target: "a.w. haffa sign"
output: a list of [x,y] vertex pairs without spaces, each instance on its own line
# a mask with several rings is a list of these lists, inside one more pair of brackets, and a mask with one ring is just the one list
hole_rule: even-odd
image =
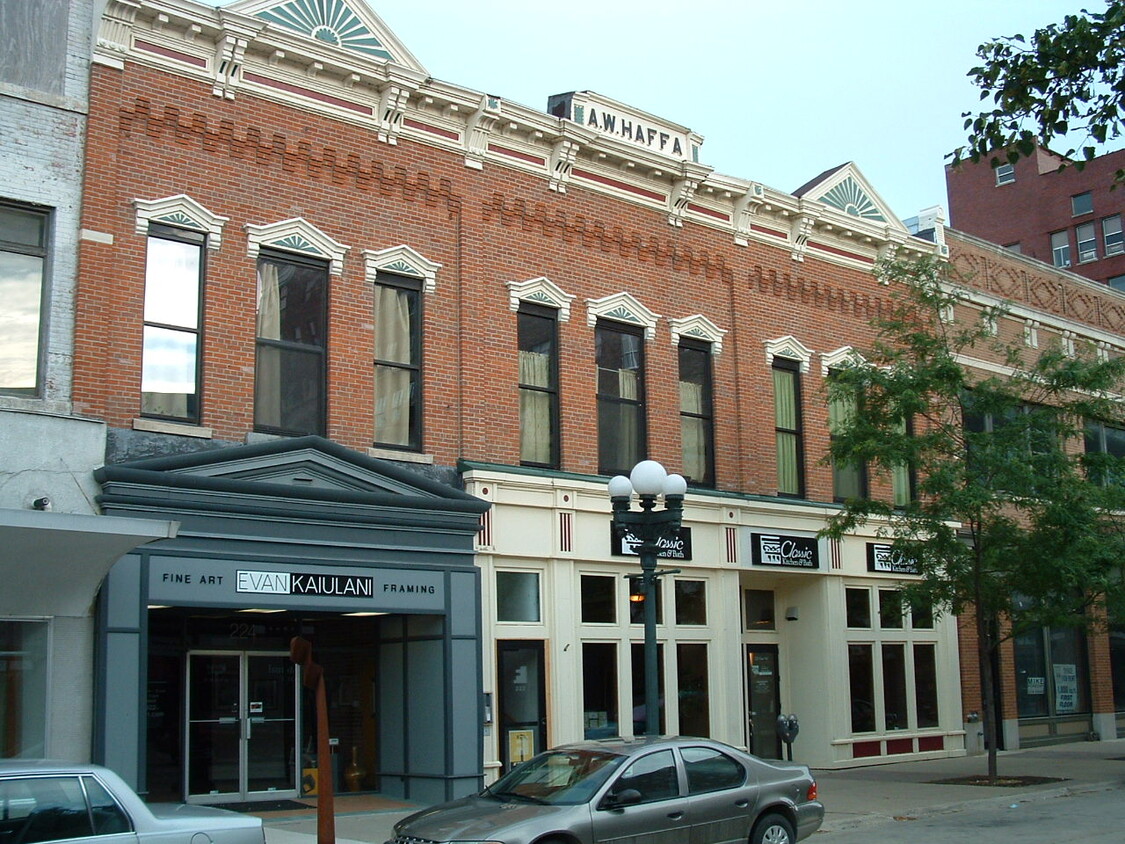
[[751,557],[753,565],[815,569],[819,569],[819,547],[817,538],[777,534],[751,533]]
[[[675,537],[659,540],[658,558],[682,560],[692,560],[691,528],[681,527]],[[628,531],[619,536],[611,525],[611,553],[615,556],[638,556],[638,550],[641,540]]]
[[686,128],[589,91],[581,91],[550,96],[547,110],[554,116],[567,119],[585,128],[671,158],[698,163],[699,150],[704,138]]

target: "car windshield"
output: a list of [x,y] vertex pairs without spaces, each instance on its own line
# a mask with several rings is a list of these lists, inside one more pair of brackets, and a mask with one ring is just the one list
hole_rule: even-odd
[[515,769],[484,790],[482,796],[508,801],[538,803],[554,805],[575,805],[588,802],[625,758],[618,754],[594,750],[559,750],[540,754]]

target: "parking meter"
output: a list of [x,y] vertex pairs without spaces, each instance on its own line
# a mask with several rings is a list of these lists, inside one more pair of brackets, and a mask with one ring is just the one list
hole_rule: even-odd
[[786,745],[787,758],[788,762],[793,760],[792,749],[792,744],[799,732],[799,724],[797,716],[793,714],[786,715],[782,714],[777,717],[776,728],[777,734]]

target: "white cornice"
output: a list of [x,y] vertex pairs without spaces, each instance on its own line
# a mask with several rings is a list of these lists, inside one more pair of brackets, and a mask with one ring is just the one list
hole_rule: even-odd
[[[235,99],[240,91],[367,128],[379,142],[394,143],[401,137],[453,152],[472,168],[500,167],[522,171],[542,179],[545,188],[562,194],[576,185],[663,213],[671,226],[696,225],[727,233],[737,245],[755,244],[785,250],[796,260],[818,260],[870,273],[879,256],[891,253],[941,255],[939,245],[901,233],[898,222],[865,220],[813,199],[801,199],[755,182],[717,173],[705,164],[678,160],[520,104],[425,76],[420,64],[398,65],[343,49],[264,22],[250,14],[266,1],[236,3],[218,9],[188,0],[109,0],[98,51],[102,63],[121,68],[124,58],[211,85],[218,96]],[[138,50],[137,38],[152,46]]]

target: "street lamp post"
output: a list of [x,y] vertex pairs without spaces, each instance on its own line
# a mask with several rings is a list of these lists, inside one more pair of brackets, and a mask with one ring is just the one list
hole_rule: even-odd
[[[646,459],[635,466],[628,477],[617,475],[608,482],[608,490],[612,504],[614,536],[620,541],[628,537],[640,559],[641,571],[641,593],[644,599],[644,641],[646,736],[659,735],[659,695],[656,626],[656,585],[658,577],[673,571],[657,571],[657,559],[661,541],[675,538],[680,530],[684,495],[688,484],[680,474],[668,474],[660,463]],[[639,495],[640,511],[630,509],[633,492]],[[664,509],[656,509],[657,498],[662,495],[664,499]]]

